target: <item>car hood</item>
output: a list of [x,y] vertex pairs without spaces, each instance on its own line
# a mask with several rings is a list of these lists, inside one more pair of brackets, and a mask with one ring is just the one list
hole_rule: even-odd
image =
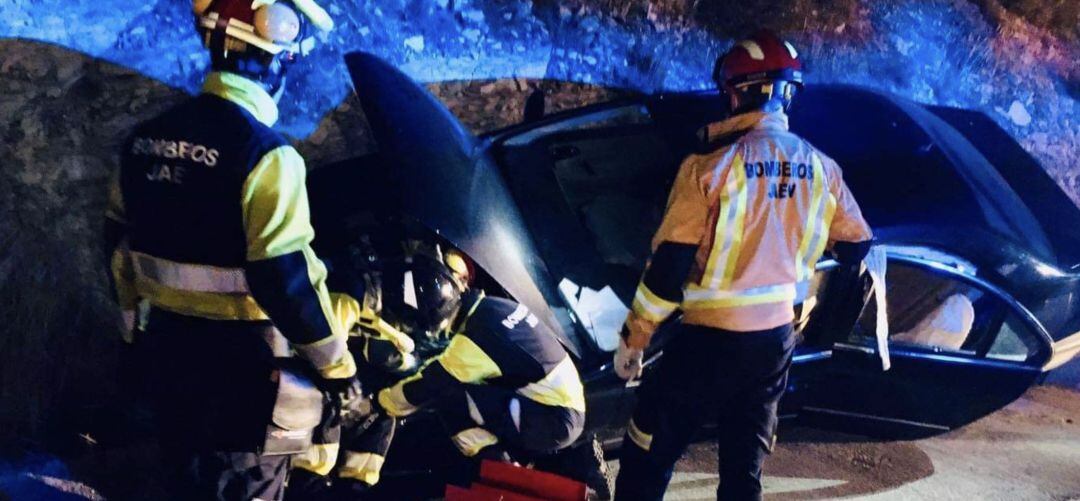
[[544,266],[524,225],[519,211],[494,164],[474,136],[433,96],[400,71],[372,54],[356,52],[347,55],[345,59],[355,90],[377,143],[392,185],[397,187],[397,209],[430,229],[466,253],[514,299],[530,308],[545,324],[552,328],[569,349],[576,352],[577,348],[566,334],[563,324],[548,304],[557,304],[557,292],[548,282]]

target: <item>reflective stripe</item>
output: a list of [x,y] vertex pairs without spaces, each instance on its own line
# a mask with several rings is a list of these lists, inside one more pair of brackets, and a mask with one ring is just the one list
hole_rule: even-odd
[[813,171],[813,184],[810,208],[805,224],[804,231],[796,255],[796,279],[800,281],[809,280],[814,274],[816,262],[822,253],[827,242],[828,232],[833,212],[835,208],[835,199],[827,188],[828,182],[825,175],[824,168],[819,155],[813,152],[811,159]]
[[178,290],[163,285],[146,277],[137,277],[135,285],[139,297],[144,298],[153,306],[179,314],[216,320],[264,321],[270,319],[250,294],[227,294]]
[[653,436],[640,430],[632,418],[627,429],[627,434],[633,443],[645,451],[650,451]]
[[294,349],[305,359],[312,363],[321,373],[337,365],[342,365],[345,361],[348,351],[345,338],[336,336],[331,336],[314,343],[303,345],[294,345]]
[[468,408],[468,413],[471,419],[477,424],[483,426],[485,423],[484,419],[471,395],[466,391],[466,396]]
[[744,160],[741,153],[737,153],[726,176],[724,189],[720,199],[719,213],[714,231],[712,247],[701,284],[711,288],[725,288],[733,281],[736,262],[744,236],[744,224],[748,195],[746,187],[747,181]]
[[222,267],[176,262],[137,252],[131,252],[136,275],[173,289],[185,291],[238,294],[246,294],[250,291],[243,269]]
[[455,435],[451,439],[465,457],[472,457],[479,453],[482,449],[491,445],[498,443],[498,439],[494,434],[483,428],[476,427],[465,430]]
[[472,340],[465,335],[458,335],[452,337],[449,346],[436,359],[452,377],[463,383],[474,383],[501,376],[501,371],[496,363]]
[[419,378],[414,376],[401,381],[392,387],[380,391],[378,395],[378,402],[389,414],[396,417],[405,416],[413,413],[418,410],[418,407],[412,404],[406,399],[403,389],[404,384]]
[[665,300],[655,294],[642,282],[638,287],[632,306],[632,310],[638,315],[651,321],[659,323],[665,319],[678,307],[677,303]]
[[695,287],[688,287],[684,293],[683,307],[688,309],[703,308],[732,307],[771,303],[795,300],[800,289],[800,284],[782,284],[738,290],[714,290]]
[[306,451],[293,459],[292,466],[298,468],[323,476],[328,475],[336,464],[339,451],[339,443],[331,443],[329,444],[314,444]]
[[566,356],[563,360],[556,365],[542,380],[529,384],[518,389],[517,393],[535,402],[551,406],[565,407],[585,412],[584,390],[578,373],[570,357]]
[[379,482],[381,469],[385,462],[385,458],[381,455],[369,452],[345,452],[345,462],[338,471],[338,476],[342,478],[347,478],[361,481],[369,485],[374,485]]

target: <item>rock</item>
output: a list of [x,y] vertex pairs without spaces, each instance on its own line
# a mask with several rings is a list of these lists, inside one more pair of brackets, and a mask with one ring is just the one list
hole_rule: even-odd
[[594,16],[590,16],[582,20],[580,24],[581,29],[585,31],[590,33],[594,32],[600,28],[601,23],[598,17]]
[[418,53],[423,52],[425,48],[425,38],[421,35],[417,35],[405,39],[403,43],[408,48]]
[[476,29],[467,29],[462,32],[462,36],[466,39],[473,42],[477,42],[481,38],[482,34],[480,30]]
[[476,9],[469,9],[461,13],[462,18],[467,21],[474,23],[483,23],[485,19],[485,16],[482,10]]
[[1032,117],[1021,102],[1014,100],[1011,105],[1006,114],[1014,124],[1022,127],[1027,126],[1032,123]]
[[894,45],[898,52],[905,56],[908,56],[911,50],[915,45],[915,43],[901,38],[897,38],[894,42]]

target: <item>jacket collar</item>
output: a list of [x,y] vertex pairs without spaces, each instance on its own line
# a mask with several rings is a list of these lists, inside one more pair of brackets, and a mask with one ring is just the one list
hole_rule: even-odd
[[451,335],[457,334],[464,328],[465,324],[473,315],[486,295],[483,290],[477,289],[470,289],[463,294],[457,314],[451,324]]
[[708,143],[720,142],[729,137],[752,130],[766,130],[789,131],[788,118],[782,109],[775,111],[756,111],[738,114],[722,121],[711,124],[706,127],[705,135]]
[[221,72],[212,72],[207,77],[202,89],[204,93],[214,95],[234,103],[243,108],[250,113],[260,122],[271,127],[278,119],[279,113],[277,104],[267,91],[257,82],[233,73]]

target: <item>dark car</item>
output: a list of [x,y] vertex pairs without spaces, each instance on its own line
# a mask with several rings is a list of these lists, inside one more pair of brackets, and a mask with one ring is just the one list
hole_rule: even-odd
[[[819,263],[813,293],[801,309],[798,327],[801,338],[781,414],[811,423],[888,434],[930,434],[962,426],[1013,401],[1049,371],[1071,359],[1080,348],[1080,212],[1018,143],[981,113],[927,106],[855,86],[811,85],[791,109],[791,128],[837,160],[888,258],[887,287],[891,369],[883,371],[874,335],[875,308],[866,276],[825,258]],[[474,138],[440,102],[399,71],[372,55],[354,52],[345,58],[380,152],[315,169],[309,182],[319,254],[340,254],[392,220],[437,243],[458,248],[476,265],[480,286],[526,304],[554,330],[574,357],[587,387],[588,429],[616,442],[632,407],[632,390],[614,376],[610,363],[616,335],[650,251],[649,241],[661,219],[667,194],[681,159],[701,146],[697,130],[724,117],[717,93],[653,95],[580,108]],[[646,358],[659,357],[664,331]]]

